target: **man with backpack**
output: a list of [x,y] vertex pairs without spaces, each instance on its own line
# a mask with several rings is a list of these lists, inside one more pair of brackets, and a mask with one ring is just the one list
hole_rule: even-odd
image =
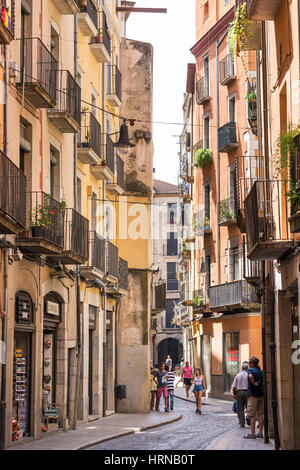
[[[243,437],[250,439],[263,438],[264,414],[264,404],[263,381],[263,375],[261,370],[259,366],[259,359],[253,356],[249,359],[248,380],[248,391],[247,414],[250,419],[251,433]],[[259,426],[259,434],[255,435],[255,425],[257,419]]]

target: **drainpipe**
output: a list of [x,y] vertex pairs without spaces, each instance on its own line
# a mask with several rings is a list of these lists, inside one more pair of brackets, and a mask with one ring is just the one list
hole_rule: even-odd
[[116,393],[116,387],[118,384],[118,368],[117,370],[118,364],[118,356],[117,337],[117,323],[120,310],[120,299],[119,295],[116,299],[115,321],[115,335],[114,333],[115,339],[115,375],[114,379],[115,407],[115,413],[117,413],[118,403],[118,399]]
[[106,304],[107,298],[106,287],[103,288],[104,292],[104,301],[103,322],[103,375],[102,379],[103,385],[102,404],[103,402],[102,411],[102,416],[105,417],[106,415],[107,402],[106,398],[107,386],[106,365]]
[[[218,52],[220,43],[217,39],[216,44],[216,129],[218,134],[219,124],[219,71],[218,56]],[[221,271],[220,248],[220,227],[217,222],[217,237],[216,241],[217,255],[218,282],[218,284],[221,284]],[[218,147],[217,154],[217,211],[219,210],[220,198],[220,154],[219,150],[218,137],[217,138],[217,149]]]
[[[0,409],[1,419],[1,426],[0,445],[0,449],[3,450],[5,449],[6,435],[6,376],[7,342],[7,320],[4,316],[2,319],[2,341],[4,357],[5,358],[1,357],[3,362],[1,366],[1,405]],[[8,266],[7,249],[4,248],[3,251],[4,283],[4,312],[8,315],[8,274],[7,270]]]

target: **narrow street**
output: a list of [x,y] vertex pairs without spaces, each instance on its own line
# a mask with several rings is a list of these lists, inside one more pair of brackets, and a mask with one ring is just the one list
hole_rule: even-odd
[[[237,415],[232,412],[232,403],[219,400],[214,400],[210,399],[210,404],[204,405],[202,415],[195,414],[195,407],[194,403],[175,398],[175,411],[182,413],[182,419],[174,423],[157,428],[105,442],[99,445],[89,448],[88,450],[171,450],[203,450],[208,448],[214,440],[230,431],[238,429],[237,420]],[[242,435],[248,432],[247,426],[244,430],[240,430]],[[262,446],[262,448],[271,450],[272,447]],[[244,442],[249,444],[249,440]]]

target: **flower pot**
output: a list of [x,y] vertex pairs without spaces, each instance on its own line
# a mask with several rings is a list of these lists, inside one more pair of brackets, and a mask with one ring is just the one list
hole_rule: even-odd
[[79,141],[77,144],[77,148],[81,148],[82,145]]
[[35,238],[44,238],[44,234],[45,230],[44,227],[38,226],[33,226],[31,227],[32,237]]
[[18,238],[26,238],[26,239],[30,238],[30,230],[25,230],[21,232],[20,232],[18,236]]

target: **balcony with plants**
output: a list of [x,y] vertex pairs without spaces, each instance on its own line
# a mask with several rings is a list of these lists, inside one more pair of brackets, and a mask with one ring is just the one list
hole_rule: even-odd
[[69,71],[65,70],[61,70],[57,72],[57,80],[56,103],[55,107],[48,110],[48,119],[63,133],[75,133],[79,132],[81,124],[81,89]]
[[16,234],[26,228],[26,178],[24,174],[4,153],[0,151],[0,234]]
[[0,44],[8,45],[14,40],[15,32],[15,0],[11,0],[10,2],[5,2],[5,7],[3,4],[4,2],[2,1],[2,11],[0,21]]
[[75,15],[80,12],[82,0],[56,0],[55,4],[59,11],[62,15]]
[[20,46],[21,55],[19,79],[16,84],[18,90],[35,108],[54,108],[56,104],[57,94],[57,79],[58,63],[51,53],[39,38],[22,38],[18,42]]
[[286,133],[280,136],[278,143],[280,154],[280,165],[281,169],[290,175],[290,185],[286,195],[287,197],[290,209],[290,214],[289,221],[291,233],[300,233],[300,125],[299,125],[292,128]]
[[256,289],[247,283],[246,280],[237,280],[235,281],[209,287],[209,299],[210,309],[216,312],[231,313],[238,313],[254,311],[259,311],[261,307],[259,300],[257,296]]
[[109,62],[111,58],[111,39],[108,30],[106,16],[104,12],[98,12],[97,29],[97,34],[91,37],[90,48],[94,56],[98,62],[104,64]]
[[60,202],[56,201],[51,195],[40,191],[34,191],[27,194],[28,206],[31,208],[27,214],[27,228],[16,237],[16,244],[23,252],[34,255],[52,255],[61,254],[64,246],[64,234],[66,205],[64,201]]
[[88,112],[88,108],[83,108],[81,115],[81,128],[78,139],[77,146],[77,155],[79,160],[84,164],[101,164],[101,126],[96,118],[92,112]]
[[80,0],[80,11],[77,16],[78,20],[78,26],[84,36],[94,37],[97,35],[98,25],[98,11],[93,0]]
[[115,148],[113,142],[108,134],[106,135],[102,135],[102,140],[106,142],[102,146],[102,150],[103,158],[100,164],[92,164],[90,168],[91,168],[91,172],[95,177],[95,178],[99,180],[103,180],[112,181],[114,177],[115,171]]

